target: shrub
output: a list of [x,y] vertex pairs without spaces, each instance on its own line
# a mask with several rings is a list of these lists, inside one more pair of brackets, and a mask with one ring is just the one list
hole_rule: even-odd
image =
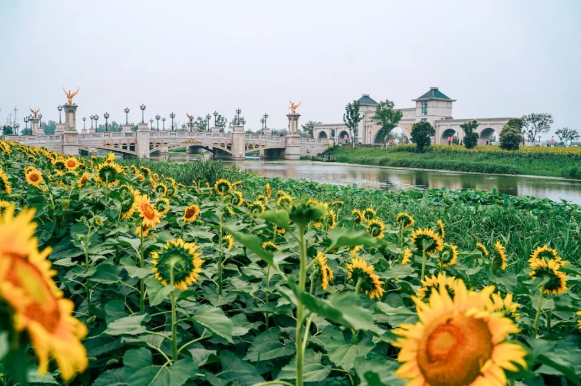
[[415,143],[418,152],[422,152],[430,146],[431,142],[431,137],[435,135],[435,130],[429,122],[416,122],[412,127],[411,135],[413,143]]
[[501,131],[500,136],[500,147],[505,150],[518,150],[523,137],[518,127],[514,125],[511,126],[507,123]]

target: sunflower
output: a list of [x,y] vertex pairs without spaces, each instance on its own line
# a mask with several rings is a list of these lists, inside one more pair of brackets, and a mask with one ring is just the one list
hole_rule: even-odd
[[403,363],[395,374],[402,378],[410,380],[408,385],[427,386],[457,386],[506,385],[507,379],[504,370],[518,371],[516,364],[526,368],[526,350],[518,344],[506,342],[507,335],[520,331],[512,321],[498,313],[486,312],[485,305],[494,287],[489,287],[479,293],[467,290],[462,281],[456,287],[453,300],[444,287],[433,291],[427,304],[414,297],[419,320],[416,324],[403,324],[393,332],[401,337],[393,345],[401,348],[397,360]]
[[11,205],[10,202],[2,200],[0,200],[0,214],[2,214],[4,210],[10,206]]
[[159,214],[151,204],[150,199],[147,195],[140,195],[136,197],[136,206],[139,214],[142,218],[142,225],[146,225],[151,228],[155,228],[156,224],[160,223],[161,221],[159,217]]
[[548,260],[553,259],[562,264],[560,265],[565,265],[558,253],[555,249],[551,248],[548,247],[548,245],[544,245],[544,246],[536,248],[531,255],[531,257],[529,260],[529,262],[535,261],[533,260],[538,259],[544,258]]
[[437,227],[438,225],[439,234],[441,239],[444,240],[445,236],[445,228],[444,224],[442,220],[438,219],[436,223]]
[[[186,290],[188,285],[195,283],[202,271],[201,267],[204,262],[201,258],[201,253],[197,252],[198,246],[194,243],[186,243],[180,238],[177,240],[168,242],[160,252],[152,252],[151,255],[154,266],[152,270],[156,278],[165,286],[172,283],[172,275],[174,285],[176,289]],[[171,273],[173,267],[173,275]]]
[[373,273],[374,269],[374,265],[369,265],[366,261],[361,258],[356,256],[357,257],[352,258],[351,263],[347,264],[348,279],[357,286],[358,284],[361,290],[367,295],[368,295],[370,299],[379,298],[384,295],[384,290],[382,286],[385,282],[380,281],[378,275]]
[[60,157],[58,157],[51,161],[51,162],[56,170],[65,170],[66,168],[66,166],[64,160]]
[[186,207],[182,220],[186,222],[194,222],[197,218],[200,212],[200,209],[198,205],[189,205],[191,206]]
[[227,248],[225,249],[230,250],[234,245],[234,241],[233,237],[229,234],[222,237],[222,247]]
[[404,265],[408,264],[411,260],[412,253],[411,252],[409,248],[405,248],[403,252],[403,256],[402,259],[401,264]]
[[176,183],[174,182],[173,182],[168,185],[167,186],[166,197],[174,197],[177,193]]
[[150,169],[144,166],[140,166],[142,167],[139,167],[140,172],[145,176],[149,177],[152,173]]
[[46,260],[51,248],[46,249],[42,252],[38,251],[37,240],[33,236],[37,225],[31,221],[34,215],[34,210],[24,211],[14,218],[14,206],[10,206],[0,219],[0,296],[13,310],[15,331],[26,330],[39,361],[38,372],[42,374],[47,373],[50,355],[54,358],[59,366],[62,378],[67,381],[73,377],[77,371],[81,372],[85,370],[88,364],[85,348],[80,340],[86,335],[86,326],[72,316],[74,305],[70,300],[62,298],[62,292],[58,290],[52,278],[55,272],[50,269],[50,262]]
[[291,197],[285,194],[278,197],[277,202],[277,206],[287,209],[291,206],[292,206],[292,201],[293,201]]
[[362,211],[363,218],[368,221],[372,219],[376,216],[376,212],[374,209],[370,208],[367,208]]
[[533,260],[530,264],[531,271],[530,274],[534,279],[547,279],[542,288],[545,294],[563,295],[567,290],[566,283],[567,281],[565,273],[559,270],[562,264],[557,261],[558,260],[552,259],[547,260],[544,258]]
[[374,237],[379,239],[383,238],[383,232],[385,229],[385,224],[379,219],[372,219],[368,221],[368,224],[366,229],[369,234]]
[[222,196],[230,192],[232,188],[232,185],[228,180],[224,179],[220,179],[215,183],[214,188],[217,194],[222,195]]
[[242,182],[243,181],[237,181],[232,183],[232,187],[236,187],[240,185]]
[[357,224],[362,224],[364,220],[363,212],[357,209],[354,209],[351,213],[351,214],[353,217],[353,221]]
[[163,197],[158,199],[157,199],[154,205],[155,210],[158,212],[160,216],[162,216],[169,212],[170,208],[170,204],[169,199]]
[[152,176],[155,181],[158,181],[159,180],[159,176],[158,173],[153,173],[153,174]]
[[336,214],[334,210],[329,210],[326,215],[325,214],[324,220],[329,230],[330,229],[334,229],[336,225]]
[[456,284],[462,279],[457,279],[454,277],[447,277],[445,273],[439,273],[437,277],[433,275],[430,277],[426,276],[421,282],[423,287],[418,290],[417,295],[418,299],[422,299],[426,297],[432,289],[440,290],[441,288],[445,288],[448,294],[453,295],[455,290]]
[[289,194],[282,190],[278,190],[277,193],[277,198],[284,195],[289,195]]
[[42,174],[43,173],[36,169],[33,169],[26,173],[26,174],[25,178],[27,183],[36,187],[40,187],[40,185],[44,180]]
[[274,252],[282,250],[274,243],[270,241],[265,241],[267,242],[263,242],[262,247],[265,250],[269,252]]
[[267,183],[266,186],[265,190],[266,192],[266,197],[269,198],[271,197],[271,188],[269,183]]
[[506,270],[507,266],[506,259],[506,252],[505,248],[500,241],[497,241],[494,246],[493,251],[492,249],[491,264],[495,267],[499,268],[502,270]]
[[485,245],[479,242],[476,243],[476,247],[483,255],[484,256],[488,256],[489,254],[489,253]]
[[168,190],[168,188],[165,183],[161,182],[160,183],[154,184],[154,190],[157,194],[161,196],[165,196],[167,194]]
[[345,205],[343,201],[338,200],[336,201],[332,201],[330,205],[335,207],[340,208]]
[[123,219],[127,219],[132,216],[136,209],[136,203],[139,196],[137,192],[132,191],[128,194],[122,195],[121,207],[122,217]]
[[10,182],[8,181],[8,177],[5,172],[1,169],[0,170],[0,193],[4,192],[10,195],[12,191]]
[[112,152],[108,152],[108,153],[105,160],[106,161],[109,163],[113,161],[114,161],[115,157],[115,154]]
[[122,172],[122,168],[116,163],[112,162],[113,163],[102,163],[97,167],[95,176],[95,180],[101,183],[110,187],[118,183],[119,181],[119,176]]
[[257,198],[257,200],[263,201],[265,205],[268,204],[268,197],[264,195],[258,195]]
[[265,205],[259,199],[248,205],[248,209],[251,214],[256,215],[264,212],[266,209]]
[[359,245],[354,246],[351,250],[350,248],[350,254],[355,255],[357,255],[357,253],[361,248],[361,246]]
[[[419,250],[428,254],[438,251],[443,251],[443,243],[440,237],[431,229],[426,228],[424,229],[417,229],[412,233],[410,242]],[[426,241],[429,243],[425,247],[426,249],[424,250],[424,241]]]
[[144,237],[144,238],[148,236],[149,230],[152,228],[148,225],[141,225],[137,227],[134,233],[138,236],[140,237]]
[[[579,329],[581,330],[581,319],[577,321]],[[581,311],[579,311],[577,312],[576,313],[577,316],[581,316]]]
[[233,191],[232,200],[232,204],[239,206],[241,206],[244,204],[245,200],[244,200],[242,192],[238,191],[239,190],[235,190]]
[[458,259],[458,247],[455,245],[447,243],[443,243],[443,249],[438,254],[438,261],[441,267],[448,267],[453,265],[457,263]]
[[513,301],[513,294],[509,292],[503,300],[500,292],[492,294],[490,299],[488,299],[486,305],[487,311],[492,312],[498,312],[511,319],[514,321],[518,320],[520,318],[520,314],[517,312],[520,305]]
[[323,290],[327,290],[329,283],[329,281],[333,279],[333,272],[327,264],[327,258],[322,252],[318,252],[316,259],[319,272],[322,281],[321,285]]
[[64,161],[66,168],[70,170],[74,170],[78,168],[80,164],[78,160],[74,157],[69,157]]
[[90,175],[88,172],[84,172],[82,176],[80,177],[78,182],[77,185],[80,188],[82,188],[89,180],[91,176]]
[[406,228],[414,226],[415,222],[413,217],[407,213],[405,212],[401,212],[397,214],[396,219],[396,223],[403,228]]
[[278,233],[279,234],[285,234],[286,231],[285,228],[280,228],[275,225],[274,226],[274,232]]

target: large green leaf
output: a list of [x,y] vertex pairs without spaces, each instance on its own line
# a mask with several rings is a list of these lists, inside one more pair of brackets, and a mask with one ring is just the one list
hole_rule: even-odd
[[39,374],[36,367],[32,368],[28,369],[27,377],[28,381],[32,384],[54,384],[58,385],[60,383],[49,373],[42,375]]
[[328,354],[330,360],[347,371],[352,369],[355,358],[359,356],[366,356],[375,346],[372,341],[368,339],[364,339],[357,343],[346,342],[344,337],[342,331],[332,327],[327,327],[319,338]]
[[101,374],[95,381],[91,386],[124,386],[128,385],[125,379],[125,368],[117,368],[115,369],[106,371]]
[[121,335],[125,334],[132,335],[137,335],[145,332],[146,328],[143,326],[141,324],[147,316],[145,313],[140,315],[133,315],[119,319],[115,321],[108,324],[107,328],[104,333],[110,335]]
[[574,384],[578,386],[581,386],[581,381],[573,366],[564,357],[550,354],[546,355],[541,354],[535,358],[536,362],[540,363],[547,366],[551,367],[557,370],[564,375]]
[[262,248],[262,241],[259,237],[252,235],[242,233],[226,227],[226,231],[230,233],[236,241],[245,246],[259,257],[265,261],[270,265],[278,267],[273,258],[273,254],[267,251]]
[[222,367],[222,371],[215,375],[215,377],[222,381],[224,385],[230,382],[234,385],[239,386],[249,386],[265,381],[258,373],[255,367],[243,361],[230,351],[221,351],[219,355],[220,357]]
[[295,349],[294,344],[285,344],[282,340],[280,336],[281,331],[279,327],[275,327],[267,330],[255,338],[244,359],[252,362],[266,360],[271,360],[276,358],[289,356],[294,354],[296,350]]
[[329,251],[336,250],[341,247],[353,247],[359,245],[376,245],[382,242],[368,234],[365,230],[361,230],[355,231],[351,229],[345,228],[337,228],[329,231],[328,236],[331,241],[330,246],[326,249]]
[[393,307],[386,303],[378,302],[375,305],[376,309],[382,314],[386,316],[386,320],[392,327],[396,327],[403,323],[411,323],[416,322],[418,318],[416,312],[413,311],[406,307],[401,306],[399,307]]
[[370,359],[363,356],[359,356],[355,360],[353,365],[356,372],[360,379],[359,386],[404,386],[407,382],[394,374],[397,369],[401,364],[395,361],[384,358],[376,358]]
[[201,305],[195,309],[195,314],[190,316],[191,320],[203,326],[217,335],[227,340],[228,342],[233,343],[232,337],[233,323],[224,313],[221,309],[207,305]]
[[170,374],[170,381],[169,385],[174,386],[180,386],[184,384],[187,380],[195,376],[195,371],[194,371],[197,367],[193,360],[189,358],[184,358],[186,359],[181,359],[176,362],[169,368]]
[[149,349],[141,348],[133,349],[126,351],[123,357],[123,362],[125,370],[125,374],[128,378],[140,369],[151,365],[153,361],[152,355]]
[[145,348],[140,348],[129,350],[124,354],[123,360],[125,371],[125,376],[129,386],[163,386],[170,385],[170,373],[167,367],[157,366],[152,365],[153,360],[151,352]]
[[169,285],[162,288],[159,292],[158,291],[152,299],[150,296],[150,305],[153,307],[158,305],[168,298],[172,291],[176,288]]
[[[306,382],[321,382],[327,378],[331,371],[331,366],[322,364],[322,353],[317,353],[310,349],[305,351],[303,363],[303,380]],[[278,379],[285,380],[292,380],[296,379],[296,358],[293,358],[290,363],[282,368],[278,375]]]
[[268,210],[258,215],[257,216],[275,224],[278,228],[288,229],[290,221],[289,215],[287,210],[281,209],[279,210]]

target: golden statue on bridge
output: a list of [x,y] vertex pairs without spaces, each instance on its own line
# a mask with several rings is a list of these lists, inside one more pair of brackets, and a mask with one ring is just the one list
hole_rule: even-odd
[[289,108],[291,109],[291,113],[294,114],[296,114],[296,110],[301,104],[302,100],[300,101],[296,104],[289,100],[289,101],[291,104],[291,106]]
[[75,92],[71,92],[70,89],[67,93],[63,86],[63,91],[64,91],[66,96],[67,96],[69,106],[73,104],[73,99],[78,93],[80,89],[80,86]]
[[30,110],[33,114],[35,119],[36,117],[37,119],[37,115],[40,110],[40,109],[35,110],[31,109]]

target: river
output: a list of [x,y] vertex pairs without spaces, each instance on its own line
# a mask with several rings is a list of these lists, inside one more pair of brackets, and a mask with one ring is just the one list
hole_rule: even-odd
[[[225,161],[225,165],[236,165],[239,169],[270,178],[274,177],[302,179],[324,183],[353,186],[374,189],[403,189],[414,187],[425,189],[439,188],[456,189],[468,189],[491,190],[495,187],[500,193],[518,196],[532,196],[551,199],[555,201],[564,200],[570,201],[581,205],[581,181],[575,181],[551,178],[505,175],[463,173],[450,171],[423,170],[354,165],[348,164],[305,161],[274,161],[247,160],[243,161]],[[187,162],[193,159],[183,154],[171,154],[172,162]]]

